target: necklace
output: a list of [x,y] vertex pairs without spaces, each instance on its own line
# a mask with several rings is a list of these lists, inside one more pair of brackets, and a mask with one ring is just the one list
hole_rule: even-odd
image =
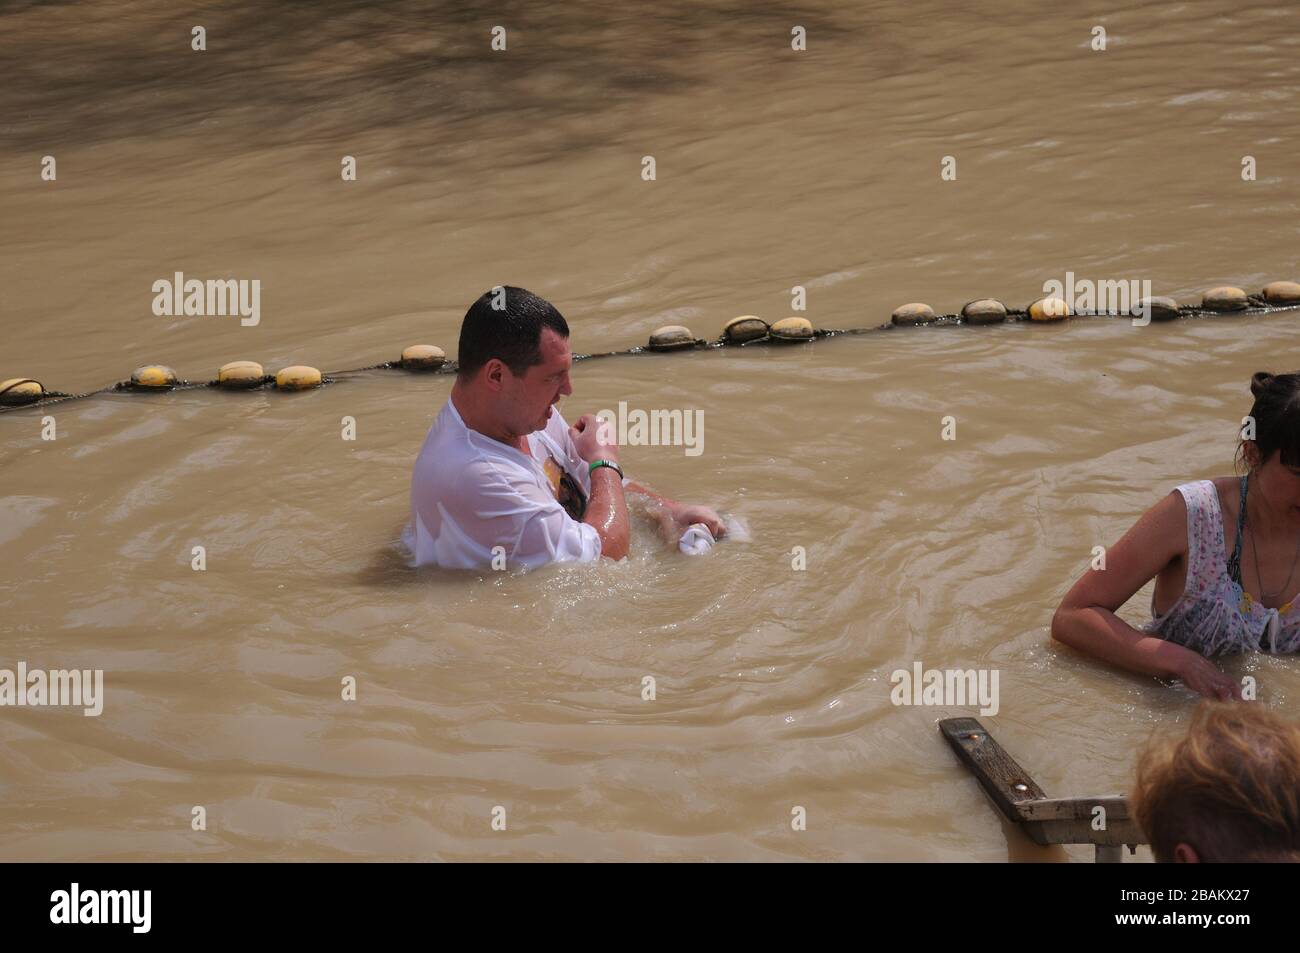
[[1278,590],[1271,592],[1265,591],[1263,580],[1258,559],[1258,545],[1257,534],[1251,531],[1252,548],[1257,577],[1260,584],[1260,602],[1272,601],[1289,590],[1297,565],[1300,561],[1300,539],[1297,540],[1297,545],[1291,568],[1286,580]]

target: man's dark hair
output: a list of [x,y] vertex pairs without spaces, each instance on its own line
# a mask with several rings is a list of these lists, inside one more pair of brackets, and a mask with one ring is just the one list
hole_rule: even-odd
[[543,328],[550,328],[566,339],[569,335],[569,328],[564,318],[551,303],[525,289],[505,285],[485,292],[470,306],[463,320],[458,344],[458,376],[466,380],[493,358],[501,360],[515,376],[522,376],[530,367],[542,362],[540,341]]

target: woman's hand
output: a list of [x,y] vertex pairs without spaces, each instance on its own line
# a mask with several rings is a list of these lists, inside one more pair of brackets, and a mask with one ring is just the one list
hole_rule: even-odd
[[1187,650],[1186,658],[1180,663],[1176,674],[1190,689],[1207,698],[1227,701],[1241,698],[1241,688],[1238,682],[1218,668],[1213,662],[1193,651]]

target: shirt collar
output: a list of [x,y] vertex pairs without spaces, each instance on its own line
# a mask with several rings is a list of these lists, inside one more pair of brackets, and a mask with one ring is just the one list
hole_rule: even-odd
[[[472,443],[476,442],[481,447],[503,451],[517,455],[537,467],[542,465],[533,455],[496,440],[478,431],[468,427],[457,409],[453,400],[449,394],[446,405],[450,411],[451,417]],[[541,431],[535,431],[530,438]]]

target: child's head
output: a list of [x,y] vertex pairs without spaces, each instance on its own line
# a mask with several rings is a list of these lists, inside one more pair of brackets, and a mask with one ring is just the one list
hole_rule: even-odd
[[1138,760],[1136,788],[1129,798],[1135,819],[1148,836],[1157,862],[1300,861],[1300,726],[1271,713],[1258,702],[1203,702],[1195,711],[1186,736],[1153,742]]

